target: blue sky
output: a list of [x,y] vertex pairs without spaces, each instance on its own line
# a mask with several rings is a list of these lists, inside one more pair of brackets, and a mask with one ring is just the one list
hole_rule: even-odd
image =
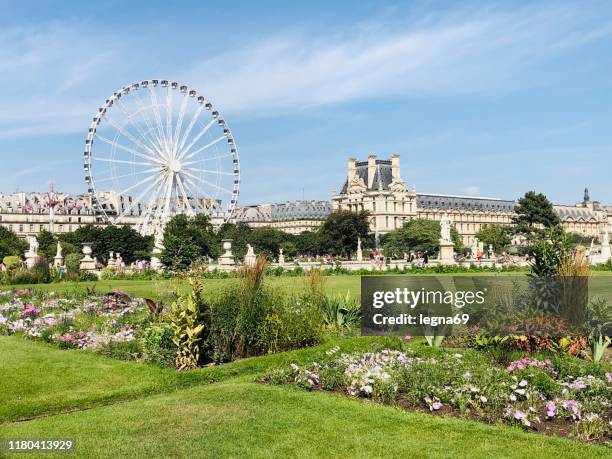
[[240,205],[298,199],[329,199],[345,179],[347,158],[401,154],[403,179],[417,191],[516,198],[531,188],[545,193],[556,203],[574,203],[587,185],[593,198],[612,205],[612,5],[608,2],[405,2],[264,2],[27,2],[0,1],[0,186],[0,191],[45,190],[52,179],[62,191],[84,192],[81,151],[92,114],[110,94],[129,82],[150,78],[167,78],[193,86],[215,103],[233,129],[240,150],[242,173]]

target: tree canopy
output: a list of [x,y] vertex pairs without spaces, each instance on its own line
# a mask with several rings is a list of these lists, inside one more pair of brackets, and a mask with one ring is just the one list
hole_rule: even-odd
[[142,236],[134,228],[127,226],[110,226],[102,227],[91,225],[85,225],[71,233],[59,234],[57,236],[66,250],[65,255],[74,251],[80,251],[80,245],[87,242],[92,244],[93,255],[98,258],[101,262],[106,263],[110,251],[116,252],[120,253],[123,260],[129,264],[136,260],[137,254],[150,253],[153,245],[153,238],[150,236]]
[[193,262],[206,260],[210,258],[215,258],[219,256],[220,252],[219,242],[207,215],[203,214],[198,214],[192,217],[184,215],[176,215],[166,224],[163,241],[164,249],[161,255],[161,261],[167,267],[174,270],[187,270]]
[[0,226],[0,262],[7,256],[21,256],[27,248],[27,243],[23,240],[19,239],[15,233],[8,229],[3,226]]
[[352,254],[356,252],[358,241],[358,237],[361,238],[364,248],[371,244],[371,238],[369,234],[369,213],[365,211],[356,212],[346,211],[335,211],[330,214],[319,229],[319,251],[322,253],[350,258]]
[[[389,256],[399,257],[405,252],[424,252],[433,253],[438,250],[441,231],[440,222],[432,220],[416,218],[407,222],[401,227],[387,234],[382,241],[384,251]],[[463,246],[461,239],[458,232],[454,226],[451,226],[451,238],[455,246],[456,251],[461,251]]]
[[516,232],[525,236],[529,239],[542,234],[542,229],[551,228],[560,225],[560,220],[554,209],[552,204],[544,194],[533,191],[529,191],[520,199],[514,209],[516,214],[513,220],[516,226]]
[[511,238],[509,232],[512,230],[497,224],[485,224],[476,234],[477,239],[487,245],[492,245],[496,253],[498,253],[511,243]]

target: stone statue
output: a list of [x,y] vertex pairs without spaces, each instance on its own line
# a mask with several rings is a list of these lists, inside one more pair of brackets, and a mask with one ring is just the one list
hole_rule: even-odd
[[610,244],[609,235],[609,233],[607,229],[603,231],[602,244],[603,246],[608,245]]
[[445,213],[442,217],[440,222],[441,228],[441,237],[440,241],[448,243],[451,242],[451,221],[448,215],[448,214]]
[[363,254],[362,250],[361,241],[360,237],[358,237],[357,254],[357,260],[358,262],[362,262],[363,260]]
[[29,248],[28,253],[32,255],[36,255],[38,251],[39,245],[36,237],[32,235],[33,236],[28,236]]
[[63,249],[59,241],[57,243],[57,247],[56,254],[54,258],[53,265],[57,268],[59,268],[63,266],[63,262],[64,258],[63,259],[62,253]]
[[251,267],[255,265],[256,261],[256,255],[255,255],[253,247],[249,244],[247,244],[247,252],[244,259],[244,264]]
[[283,253],[283,249],[281,248],[279,249],[279,253],[278,262],[279,266],[283,266],[285,262],[284,254]]

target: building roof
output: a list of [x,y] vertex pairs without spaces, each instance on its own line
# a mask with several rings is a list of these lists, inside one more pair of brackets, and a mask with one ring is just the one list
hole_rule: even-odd
[[515,201],[496,198],[467,196],[438,194],[432,193],[417,193],[417,206],[420,210],[429,208],[434,209],[461,210],[473,210],[493,212],[512,212],[516,204]]
[[235,217],[236,222],[267,222],[297,220],[324,220],[332,211],[332,207],[329,201],[298,201],[251,206],[242,208],[236,210]]
[[[367,188],[368,191],[379,190],[389,190],[389,186],[392,181],[392,165],[391,160],[386,160],[376,159],[375,161],[376,167],[372,186]],[[356,163],[356,167],[355,171],[356,175],[362,179],[367,186],[369,182],[368,161],[360,161]],[[340,194],[346,194],[348,187],[348,178],[347,178],[341,190]]]
[[581,220],[586,221],[598,219],[594,211],[586,207],[582,207],[559,205],[555,205],[554,209],[557,214],[562,222],[570,220],[576,221]]

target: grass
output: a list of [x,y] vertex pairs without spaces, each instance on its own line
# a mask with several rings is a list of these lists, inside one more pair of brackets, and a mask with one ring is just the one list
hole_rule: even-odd
[[[364,349],[380,338],[357,338],[332,340],[318,347],[239,361],[182,374],[148,365],[117,361],[82,351],[63,351],[44,344],[11,337],[0,337],[0,439],[17,438],[71,438],[77,441],[77,455],[88,457],[298,457],[381,457],[609,457],[609,449],[570,440],[526,433],[517,428],[487,425],[470,421],[406,411],[324,392],[307,392],[291,386],[267,386],[254,381],[268,369],[294,361],[307,362],[324,350],[340,344],[344,352]],[[21,420],[38,415],[37,419]]]
[[266,386],[255,383],[229,381],[223,383],[176,392],[70,414],[3,426],[3,436],[7,438],[72,438],[76,440],[77,455],[91,457],[256,457],[450,457],[609,457],[607,448],[584,445],[568,440],[528,434],[512,428],[492,426],[467,421],[407,412],[366,402],[323,393],[310,393],[290,388]]
[[332,339],[316,347],[237,361],[229,364],[204,368],[184,373],[143,363],[125,362],[107,358],[91,352],[75,350],[62,350],[54,346],[16,337],[0,336],[0,422],[13,421],[91,407],[106,403],[131,399],[161,392],[170,392],[182,388],[222,381],[231,378],[263,374],[269,369],[295,362],[308,363],[313,356],[338,344],[345,353],[367,348],[378,338],[357,337],[349,339]]
[[[180,284],[175,281],[166,279],[162,280],[106,280],[95,282],[69,282],[48,284],[26,285],[0,285],[0,290],[18,289],[27,287],[42,291],[53,291],[60,295],[75,292],[84,292],[86,288],[95,287],[97,293],[106,293],[119,289],[135,296],[149,298],[154,298],[167,294],[177,287],[180,289],[186,287],[185,283]],[[349,292],[356,296],[360,296],[360,275],[333,275],[325,277],[325,291],[330,294],[345,294]],[[609,282],[612,277],[612,271],[593,272],[593,281],[591,285],[591,295],[603,295],[612,299]],[[306,277],[272,276],[267,276],[265,282],[277,286],[288,289],[304,288],[306,284]],[[209,289],[215,290],[231,284],[237,280],[233,278],[225,279],[206,279],[205,284]],[[463,273],[461,274],[448,274],[448,276],[468,275],[481,276],[523,276],[525,273]]]

